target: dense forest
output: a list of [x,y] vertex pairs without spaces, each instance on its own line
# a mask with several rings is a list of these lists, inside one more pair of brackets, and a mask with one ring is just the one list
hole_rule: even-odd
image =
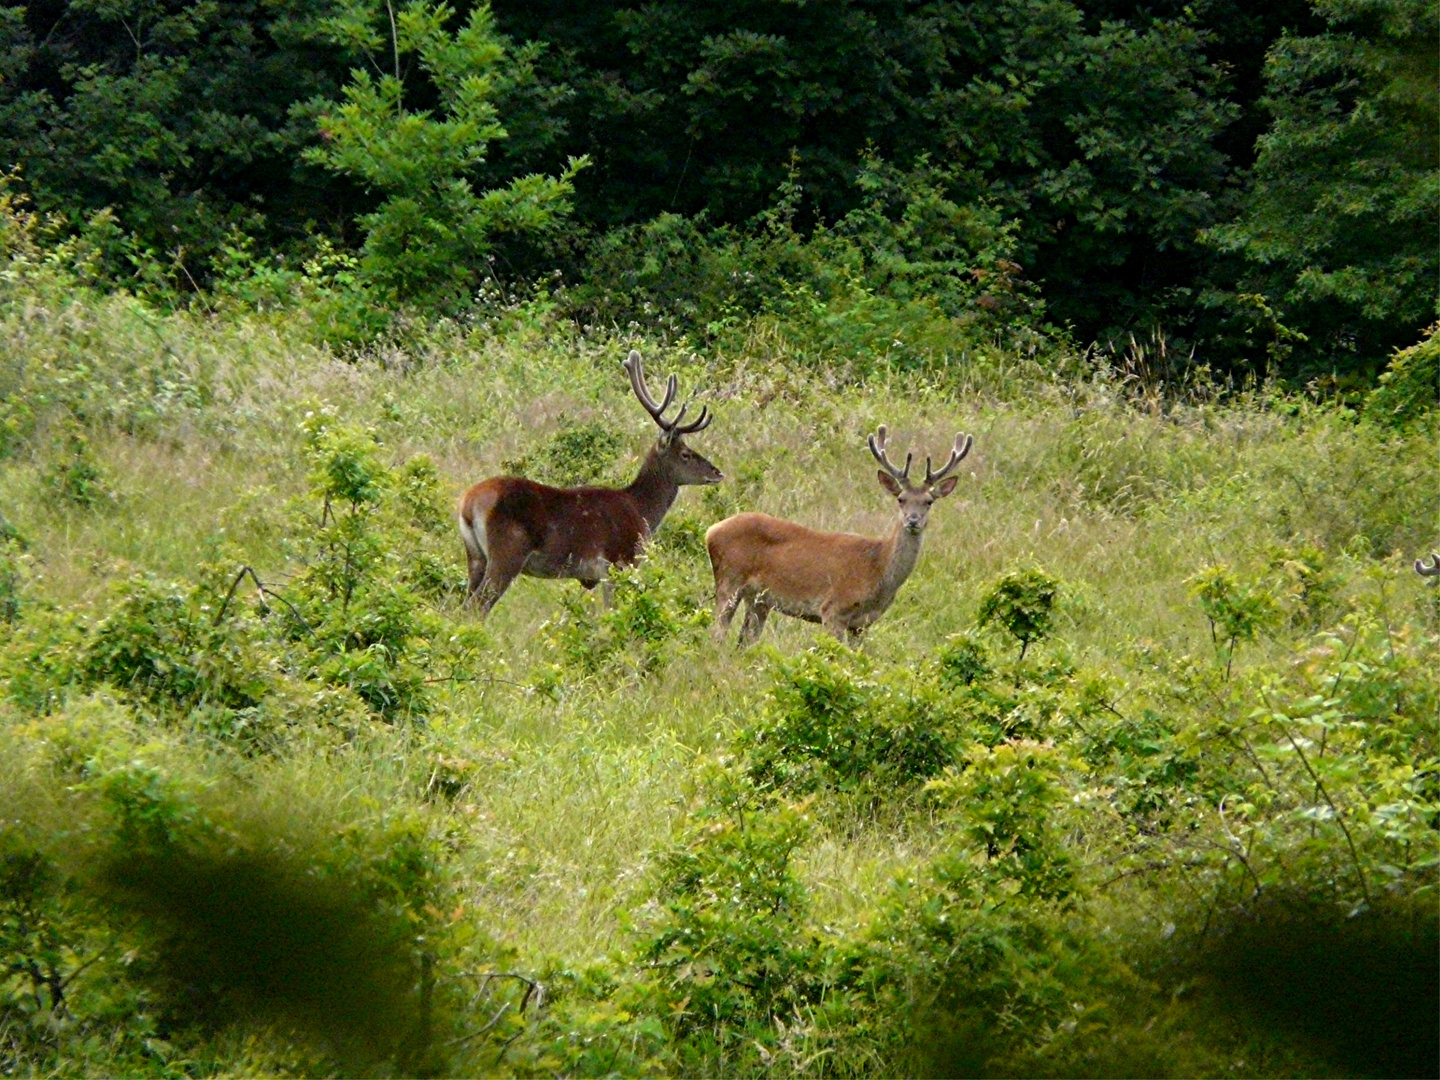
[[[1440,596],[1437,16],[1436,1],[1028,0],[435,4],[424,0],[49,0],[0,8],[0,1023],[0,1076],[1434,1077],[1440,1069]],[[750,586],[714,538],[809,535],[842,533],[790,557],[795,579],[870,583],[853,625],[751,587],[739,641],[726,602]],[[633,547],[575,564],[528,561],[554,535],[589,544],[630,522]],[[569,569],[577,581],[521,575],[485,592],[504,554],[510,571]]]
[[[1005,0],[989,4],[868,2],[439,5],[348,0],[197,2],[57,0],[0,9],[0,159],[43,211],[97,247],[96,272],[117,283],[189,294],[357,255],[356,305],[454,314],[485,307],[484,290],[556,292],[578,319],[622,324],[666,319],[696,338],[731,316],[795,308],[798,293],[841,308],[857,289],[902,304],[921,298],[952,316],[1015,322],[1103,346],[1162,335],[1181,361],[1237,374],[1363,384],[1437,316],[1437,16],[1428,0],[1292,0],[1258,7],[1224,0],[1140,5],[1094,0]],[[334,329],[339,340],[373,338],[381,317],[353,314]]]

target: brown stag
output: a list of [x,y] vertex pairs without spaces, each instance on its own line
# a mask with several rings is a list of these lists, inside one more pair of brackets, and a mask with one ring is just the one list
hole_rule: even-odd
[[959,478],[949,475],[971,449],[971,436],[958,434],[948,462],[936,473],[927,456],[925,481],[916,487],[908,478],[913,455],[907,453],[903,470],[892,466],[886,454],[887,429],[882,425],[867,443],[882,468],[877,474],[880,483],[898,500],[898,517],[890,533],[882,538],[819,531],[759,513],[740,513],[710,527],[705,537],[715,579],[717,627],[723,637],[741,600],[748,604],[738,643],[744,645],[758,637],[771,609],[819,624],[838,638],[854,640],[888,608],[916,565],[931,505],[954,491]]
[[482,481],[464,492],[458,507],[459,528],[468,558],[468,599],[484,616],[519,574],[545,578],[575,578],[588,590],[606,578],[610,567],[633,564],[675,500],[680,486],[718,483],[724,476],[712,463],[686,445],[685,437],[705,429],[713,419],[706,406],[692,423],[684,424],[687,404],[669,421],[662,416],[675,398],[677,378],[670,374],[663,399],[657,406],[646,387],[640,354],[632,349],[624,363],[636,396],[662,431],[630,485],[621,489],[599,487],[555,488],[520,477],[501,476]]

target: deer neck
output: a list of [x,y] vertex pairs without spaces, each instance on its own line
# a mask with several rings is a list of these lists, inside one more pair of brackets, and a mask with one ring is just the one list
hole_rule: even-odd
[[678,495],[679,486],[662,466],[658,449],[652,447],[635,478],[626,490],[634,501],[646,524],[648,532],[653,535]]
[[881,555],[882,573],[879,585],[879,593],[888,604],[913,571],[918,561],[924,531],[913,533],[906,530],[898,521],[882,543]]

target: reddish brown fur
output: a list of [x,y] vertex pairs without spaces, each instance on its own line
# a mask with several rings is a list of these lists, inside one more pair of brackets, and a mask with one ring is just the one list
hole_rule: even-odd
[[954,491],[957,479],[947,475],[969,451],[970,440],[958,438],[948,464],[935,474],[926,458],[926,481],[918,487],[908,483],[909,457],[903,471],[891,467],[884,453],[885,427],[871,441],[872,452],[885,468],[877,478],[898,501],[898,517],[889,535],[879,539],[847,533],[826,533],[759,513],[741,513],[709,528],[705,538],[715,578],[716,626],[723,636],[742,601],[748,605],[739,640],[742,645],[758,636],[771,609],[822,625],[837,637],[855,639],[886,611],[917,562],[930,505]]
[[626,363],[637,395],[663,431],[632,483],[623,490],[599,487],[557,488],[519,477],[495,477],[472,486],[462,497],[457,511],[468,563],[468,601],[485,615],[519,574],[552,578],[575,578],[588,589],[605,578],[610,567],[634,564],[683,485],[717,483],[722,477],[720,470],[685,444],[684,434],[702,429],[708,422],[705,411],[693,425],[680,426],[684,410],[668,423],[660,415],[674,397],[674,376],[670,378],[664,403],[657,407],[644,388],[639,355],[632,351]]

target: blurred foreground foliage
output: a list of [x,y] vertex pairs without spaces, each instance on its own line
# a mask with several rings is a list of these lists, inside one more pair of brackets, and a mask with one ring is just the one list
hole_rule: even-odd
[[[1070,377],[993,338],[964,380],[903,361],[833,366],[750,325],[705,372],[724,410],[752,411],[707,439],[732,439],[731,485],[684,497],[642,565],[611,575],[609,604],[545,582],[544,617],[479,625],[459,608],[461,580],[446,495],[478,461],[517,463],[548,480],[616,479],[626,441],[588,397],[594,357],[612,374],[615,338],[564,338],[542,307],[467,326],[425,324],[338,361],[301,307],[287,317],[225,310],[165,313],[145,299],[87,285],[84,239],[61,239],[13,197],[5,205],[0,331],[16,359],[0,375],[0,1070],[85,1075],[1426,1075],[1434,1071],[1440,751],[1440,606],[1433,585],[1408,568],[1433,535],[1433,339],[1400,353],[1370,398],[1348,403],[1196,380],[1172,381],[1137,342],[1128,367],[1057,353]],[[857,452],[874,394],[945,413],[969,408],[1021,429],[977,439],[985,457],[968,481],[1001,553],[939,546],[861,653],[827,640],[734,654],[708,639],[705,521],[807,485],[834,499],[828,454]],[[566,926],[570,952],[514,946],[517,893],[541,936],[568,916],[538,909],[550,845],[617,868],[603,903],[609,921]],[[1175,599],[1148,631],[1116,614],[1139,561],[1181,549],[1148,546],[1180,531],[1200,538],[1142,587]],[[962,283],[943,249],[900,246],[888,270]],[[492,794],[513,782],[540,807],[530,834],[502,832]],[[611,751],[626,769],[583,813],[555,791],[582,785]],[[627,833],[626,805],[683,795],[653,815],[665,824],[643,837]],[[1088,576],[1105,555],[1090,537],[1120,535],[1135,561]],[[1045,511],[1044,536],[1025,502],[1019,540],[1000,520],[1023,495]],[[467,392],[501,403],[467,428],[455,400]],[[878,878],[833,869],[883,847]],[[1061,567],[1068,529],[1116,526],[1088,536]]]

